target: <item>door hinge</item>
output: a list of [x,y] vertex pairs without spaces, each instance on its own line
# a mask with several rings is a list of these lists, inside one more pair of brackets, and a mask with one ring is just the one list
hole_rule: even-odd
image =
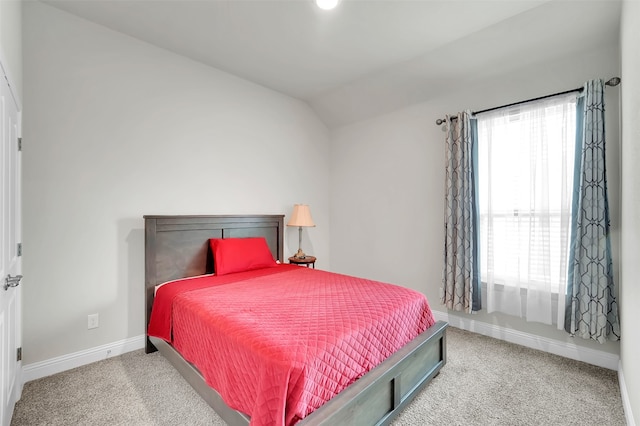
[[22,138],[20,138],[22,137],[18,138],[18,151],[22,151]]
[[22,256],[22,243],[18,243],[17,246],[17,255],[18,257]]
[[22,359],[22,349],[23,348],[19,347],[17,349],[17,361],[21,361]]

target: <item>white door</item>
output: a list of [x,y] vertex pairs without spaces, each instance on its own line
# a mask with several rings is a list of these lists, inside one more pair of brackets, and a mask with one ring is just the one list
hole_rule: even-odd
[[18,245],[21,239],[21,154],[18,145],[19,119],[16,103],[0,66],[0,133],[0,299],[0,420],[2,425],[9,425],[15,404],[21,393],[20,364],[18,352],[21,337],[20,332],[20,299],[21,291],[19,286],[21,275],[21,250]]

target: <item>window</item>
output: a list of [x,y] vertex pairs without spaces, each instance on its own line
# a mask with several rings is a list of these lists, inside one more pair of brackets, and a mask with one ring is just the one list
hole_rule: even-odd
[[480,220],[481,279],[487,286],[487,308],[489,312],[498,311],[549,324],[556,322],[552,307],[559,293],[563,295],[566,283],[575,141],[576,119],[576,93],[489,112],[478,116],[478,197]]

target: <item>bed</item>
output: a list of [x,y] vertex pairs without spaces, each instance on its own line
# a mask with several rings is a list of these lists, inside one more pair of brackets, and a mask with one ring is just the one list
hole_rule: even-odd
[[[213,273],[214,268],[209,239],[227,239],[253,237],[263,237],[273,257],[281,262],[284,257],[283,237],[284,215],[226,215],[222,216],[145,216],[145,277],[146,325],[149,326],[156,286],[167,281]],[[446,362],[446,323],[439,321],[432,325],[379,364],[297,423],[301,425],[340,424],[388,424],[440,370]],[[228,425],[248,425],[251,420],[249,416],[228,406],[217,391],[208,385],[202,372],[187,360],[167,340],[149,335],[146,346],[147,353],[158,350],[165,356],[202,397],[220,416]],[[304,268],[290,266],[299,270],[286,273],[301,275]],[[316,274],[310,268],[305,274]],[[320,275],[329,273],[317,271]]]

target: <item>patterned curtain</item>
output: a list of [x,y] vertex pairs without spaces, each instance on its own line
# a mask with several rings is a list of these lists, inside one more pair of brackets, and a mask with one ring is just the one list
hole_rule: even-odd
[[465,111],[454,117],[447,116],[445,125],[446,137],[445,237],[443,284],[441,291],[441,303],[449,309],[470,313],[481,309],[478,234],[479,213],[477,206],[477,180],[474,173],[477,168],[477,122],[471,119],[471,112]]
[[615,285],[613,278],[609,230],[609,214],[606,179],[605,156],[604,85],[603,80],[592,80],[585,83],[583,97],[578,100],[577,109],[576,154],[571,240],[565,315],[565,330],[570,334],[604,343],[607,339],[620,340],[620,332]]

